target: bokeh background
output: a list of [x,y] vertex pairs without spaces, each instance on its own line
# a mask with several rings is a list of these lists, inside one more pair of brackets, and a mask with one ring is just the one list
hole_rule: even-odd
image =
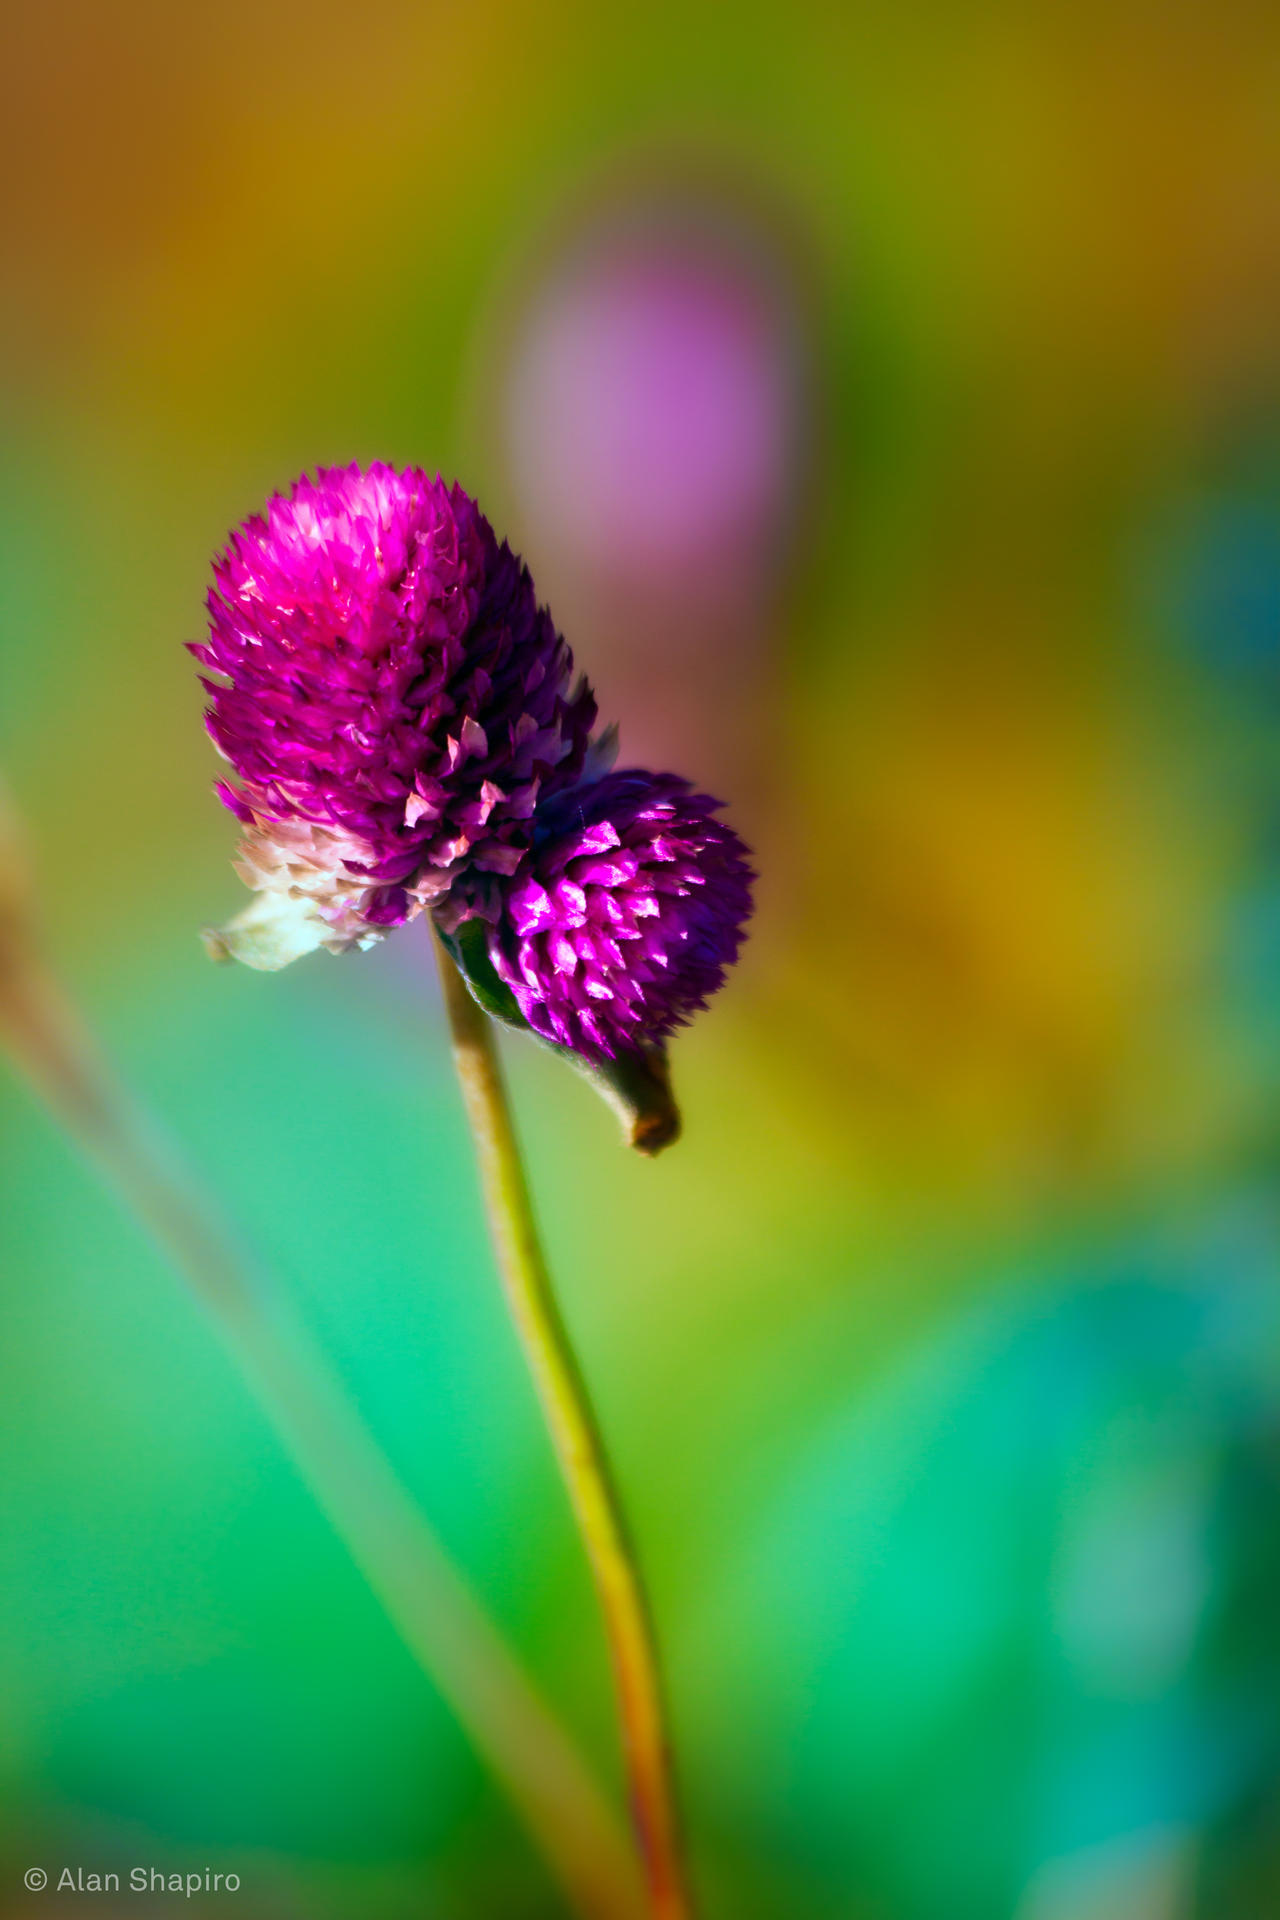
[[[382,457],[458,476],[520,545],[633,756],[681,767],[722,791],[760,858],[760,915],[737,977],[676,1053],[687,1138],[653,1165],[628,1159],[591,1091],[529,1047],[508,1056],[553,1262],[612,1440],[656,1596],[707,1920],[1263,1920],[1280,1910],[1280,1128],[1280,238],[1277,25],[1266,7],[524,5],[10,4],[4,18],[0,334],[0,762],[33,841],[50,944],[117,1061],[275,1265],[410,1486],[611,1778],[617,1769],[594,1604],[488,1258],[423,930],[274,977],[209,967],[195,930],[240,904],[190,660],[210,557],[229,526],[311,463]],[[238,1911],[275,1920],[551,1920],[562,1908],[506,1808],[315,1510],[204,1319],[16,1079],[0,1070],[0,1912],[25,1916],[64,1902],[20,1890],[28,1863],[238,1870]]]

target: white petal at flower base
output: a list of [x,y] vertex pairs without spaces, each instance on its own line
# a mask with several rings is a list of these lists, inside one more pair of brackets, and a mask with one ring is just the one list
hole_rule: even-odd
[[248,906],[221,929],[207,928],[200,935],[211,959],[222,962],[234,960],[258,970],[277,971],[321,947],[338,952],[375,944],[382,934],[366,928],[344,935],[319,913],[314,899],[304,894],[265,891],[256,894]]

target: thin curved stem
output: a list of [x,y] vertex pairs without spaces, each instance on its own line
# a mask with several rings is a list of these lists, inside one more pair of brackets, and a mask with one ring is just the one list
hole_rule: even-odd
[[0,1038],[37,1093],[100,1169],[207,1307],[304,1480],[413,1654],[505,1789],[575,1912],[587,1920],[638,1920],[642,1903],[625,1835],[585,1762],[412,1501],[321,1355],[164,1138],[110,1074],[71,1005],[0,900]]
[[451,957],[437,937],[436,947],[457,1070],[476,1151],[490,1230],[507,1298],[532,1372],[591,1567],[605,1623],[614,1674],[632,1806],[655,1920],[690,1920],[692,1906],[686,1878],[656,1647],[638,1566],[590,1398],[556,1302],[537,1231],[490,1020],[473,999]]

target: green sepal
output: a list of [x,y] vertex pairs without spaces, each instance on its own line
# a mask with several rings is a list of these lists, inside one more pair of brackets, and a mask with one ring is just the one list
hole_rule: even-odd
[[665,1046],[656,1046],[641,1054],[602,1063],[591,1062],[568,1049],[554,1047],[596,1090],[620,1119],[626,1144],[651,1158],[679,1139],[682,1123],[671,1085],[669,1062]]
[[487,931],[481,920],[467,920],[453,934],[440,930],[440,938],[480,1008],[504,1025],[525,1033],[562,1059],[592,1085],[619,1118],[626,1143],[650,1158],[678,1139],[682,1122],[672,1091],[666,1046],[657,1046],[639,1054],[602,1063],[594,1062],[537,1034],[526,1021],[511,990],[499,977],[489,956]]
[[457,966],[473,997],[485,1012],[510,1027],[532,1034],[511,991],[499,977],[489,956],[487,935],[484,923],[476,918],[462,921],[455,934],[439,929],[439,937]]

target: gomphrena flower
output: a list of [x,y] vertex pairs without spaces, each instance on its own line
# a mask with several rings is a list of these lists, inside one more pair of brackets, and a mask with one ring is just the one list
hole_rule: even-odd
[[707,1003],[737,955],[751,907],[752,873],[743,843],[729,826],[715,817],[720,804],[675,775],[632,770],[619,771],[548,800],[539,810],[535,846],[515,879],[503,889],[503,910],[489,933],[490,958],[530,1026],[543,1037],[598,1062],[641,1052],[664,1040]]
[[274,968],[319,945],[336,950],[368,943],[438,899],[462,870],[512,874],[531,843],[533,811],[541,795],[578,777],[596,708],[584,680],[571,692],[572,656],[545,609],[539,609],[530,576],[468,496],[419,470],[375,466],[320,469],[241,526],[214,567],[209,640],[191,649],[207,668],[207,730],[243,784],[220,783],[219,794],[245,827],[237,870],[261,900],[213,942],[252,964]]

